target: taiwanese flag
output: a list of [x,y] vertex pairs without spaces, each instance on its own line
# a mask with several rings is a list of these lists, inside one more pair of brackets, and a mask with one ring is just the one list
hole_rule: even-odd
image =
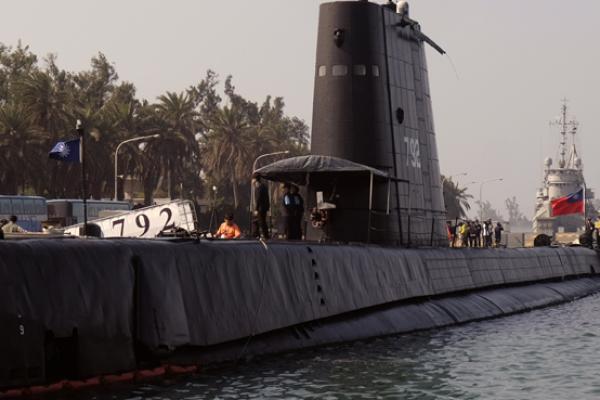
[[578,191],[567,196],[555,199],[551,201],[552,216],[566,215],[569,214],[584,213],[584,193],[583,188]]

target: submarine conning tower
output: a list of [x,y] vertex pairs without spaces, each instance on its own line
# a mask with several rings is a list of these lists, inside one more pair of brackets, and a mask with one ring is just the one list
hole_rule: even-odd
[[[424,245],[447,246],[445,227],[445,211],[433,119],[424,44],[428,43],[442,53],[442,49],[421,32],[419,24],[408,17],[408,6],[404,0],[397,7],[393,2],[382,5],[363,0],[324,3],[320,6],[314,92],[311,153],[339,157],[370,166],[386,172],[395,178],[391,186],[389,212],[374,218],[368,229],[372,229],[371,241],[395,245]],[[384,209],[385,188],[380,188],[374,197],[378,209]],[[349,227],[339,223],[338,229],[346,231]]]

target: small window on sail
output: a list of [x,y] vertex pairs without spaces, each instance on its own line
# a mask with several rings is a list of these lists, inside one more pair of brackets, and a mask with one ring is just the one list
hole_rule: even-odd
[[374,77],[378,77],[380,76],[379,67],[378,65],[372,65],[372,74]]
[[332,75],[335,76],[346,76],[348,73],[348,67],[345,65],[334,65],[332,68]]
[[354,75],[359,76],[365,76],[366,74],[367,69],[365,65],[354,65],[353,70]]
[[319,66],[318,71],[318,75],[319,77],[323,77],[326,76],[327,68],[326,66],[322,65],[323,66]]
[[398,123],[401,124],[404,122],[404,115],[405,117],[404,110],[401,108],[397,108],[396,113],[396,118]]

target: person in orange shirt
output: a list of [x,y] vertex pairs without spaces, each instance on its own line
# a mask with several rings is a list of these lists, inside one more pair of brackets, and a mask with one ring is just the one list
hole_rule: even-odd
[[235,239],[240,238],[241,234],[240,228],[233,221],[233,215],[228,213],[225,217],[224,222],[220,226],[217,232],[215,233],[215,237],[222,239]]

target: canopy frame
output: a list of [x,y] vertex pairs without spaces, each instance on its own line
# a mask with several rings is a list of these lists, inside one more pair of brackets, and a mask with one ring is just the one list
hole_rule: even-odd
[[392,181],[397,182],[402,182],[410,184],[408,180],[396,178],[383,171],[372,167],[336,157],[317,155],[309,155],[305,156],[295,157],[280,160],[253,171],[253,176],[259,176],[269,181],[294,183],[303,186],[310,187],[312,178],[317,174],[324,174],[326,173],[335,175],[356,174],[368,174],[369,179],[368,202],[368,224],[367,241],[370,242],[371,238],[373,206],[373,200],[375,180],[384,180],[387,186],[385,204],[385,215],[390,215],[391,193]]

